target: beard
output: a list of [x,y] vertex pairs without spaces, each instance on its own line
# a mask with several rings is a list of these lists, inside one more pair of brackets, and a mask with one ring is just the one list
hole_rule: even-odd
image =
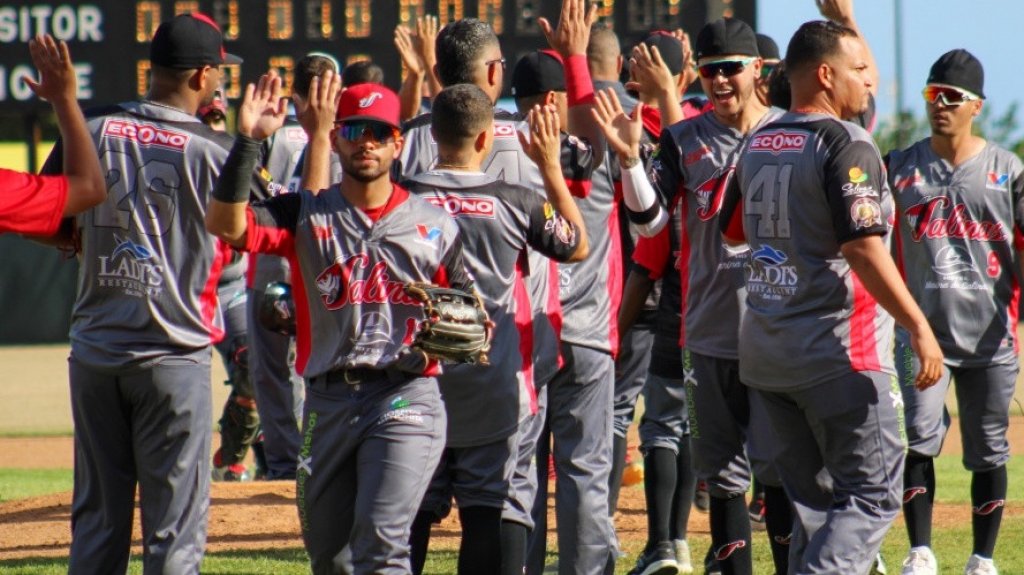
[[369,183],[377,180],[383,177],[389,176],[391,162],[386,161],[378,158],[378,164],[374,165],[360,167],[356,167],[356,161],[351,157],[346,158],[342,157],[341,162],[342,168],[344,175],[362,183]]

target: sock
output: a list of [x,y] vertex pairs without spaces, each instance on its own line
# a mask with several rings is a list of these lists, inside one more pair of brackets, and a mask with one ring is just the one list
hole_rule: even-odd
[[670,537],[674,540],[685,540],[687,536],[687,528],[696,488],[697,480],[692,464],[689,437],[684,436],[679,443],[679,451],[676,457],[677,468],[676,487],[673,497],[672,514],[670,522]]
[[648,549],[659,543],[670,540],[670,523],[676,480],[677,465],[675,453],[666,448],[651,448],[644,458],[644,487],[647,511],[648,533]]
[[472,575],[486,573],[498,573],[501,568],[501,507],[470,506],[459,508],[459,515],[462,526],[462,536],[458,560],[458,574],[463,575]]
[[974,472],[971,486],[973,542],[973,553],[985,558],[992,558],[1004,509],[1008,481],[1007,472],[1005,465],[992,470],[984,472]]
[[501,521],[501,554],[502,560],[501,575],[524,575],[529,531],[525,525],[512,521]]
[[627,448],[627,441],[626,437],[620,437],[616,434],[613,435],[612,452],[612,464],[609,479],[609,516],[613,516],[616,510],[625,466],[625,459]]
[[417,575],[422,574],[428,549],[432,526],[437,520],[436,516],[433,512],[420,511],[415,518],[410,533],[411,560],[412,574]]
[[742,494],[729,498],[719,497],[712,493],[710,499],[710,518],[712,542],[715,556],[724,575],[752,575],[751,528],[745,499]]
[[793,525],[793,514],[789,499],[783,488],[774,486],[762,485],[765,508],[765,522],[775,568],[775,573],[781,575],[788,574],[790,541]]
[[752,488],[751,499],[754,500],[759,499],[763,499],[765,495],[765,485],[754,475],[752,483]]
[[930,457],[917,455],[908,455],[906,459],[904,478],[903,501],[903,511],[911,547],[931,546],[931,528],[935,486],[934,460]]

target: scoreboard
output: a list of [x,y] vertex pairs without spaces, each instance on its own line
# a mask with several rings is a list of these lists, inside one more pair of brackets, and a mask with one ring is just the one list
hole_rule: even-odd
[[[277,69],[289,87],[294,65],[306,52],[317,51],[331,53],[343,64],[368,57],[385,69],[385,83],[397,89],[401,81],[401,62],[392,41],[394,27],[399,24],[415,25],[416,17],[426,14],[438,14],[442,25],[455,18],[476,17],[489,22],[497,32],[510,67],[522,53],[547,46],[536,20],[542,16],[556,22],[560,6],[559,0],[107,0],[66,3],[7,0],[0,7],[0,93],[0,115],[34,114],[47,109],[20,79],[33,71],[26,42],[37,33],[48,33],[69,44],[78,79],[79,98],[85,107],[134,99],[146,93],[149,67],[149,40],[160,23],[180,13],[201,11],[217,21],[224,33],[227,50],[244,58],[244,64],[225,67],[224,92],[230,102],[240,97],[245,82],[251,82],[270,67]],[[704,22],[726,15],[740,18],[755,26],[755,0],[596,0],[600,18],[617,30],[625,50],[654,29],[684,28],[693,37]]]

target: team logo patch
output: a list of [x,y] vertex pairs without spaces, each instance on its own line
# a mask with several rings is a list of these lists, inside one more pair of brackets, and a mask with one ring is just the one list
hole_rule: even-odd
[[375,91],[360,99],[358,104],[359,108],[367,108],[373,105],[378,99],[383,98],[383,95],[379,92]]
[[865,182],[868,178],[868,174],[863,171],[860,167],[851,167],[848,173],[849,179],[851,183],[857,184]]
[[987,175],[986,188],[1001,191],[1008,191],[1008,186],[1009,174],[1002,174],[994,172],[989,172]]
[[285,139],[290,142],[303,143],[308,143],[308,137],[303,128],[289,127],[284,129]]
[[972,240],[997,242],[1006,241],[1007,234],[1002,223],[994,220],[974,220],[964,204],[954,204],[947,196],[934,196],[906,209],[905,216],[911,229],[911,238],[915,241],[920,241],[925,238],[930,239],[951,237]]
[[494,123],[493,133],[495,138],[512,138],[517,137],[517,132],[514,125],[507,123]]
[[973,273],[975,269],[970,257],[962,247],[954,245],[947,245],[940,249],[936,254],[935,259],[936,263],[932,267],[933,271],[939,276],[944,278],[957,277],[965,273]]
[[377,424],[382,424],[391,421],[400,421],[410,423],[422,423],[423,419],[423,413],[419,409],[410,409],[411,402],[401,396],[395,396],[389,404],[389,410],[382,415],[378,420]]
[[429,227],[423,224],[416,224],[416,228],[420,238],[432,242],[438,239],[442,233],[440,229],[436,227]]
[[103,136],[135,142],[141,146],[147,147],[151,146],[180,151],[184,150],[190,139],[189,134],[167,129],[153,125],[120,120],[107,120],[103,130]]
[[707,145],[703,145],[698,149],[688,153],[684,157],[683,162],[685,166],[689,166],[703,159],[712,155],[712,150]]
[[917,496],[926,494],[928,492],[927,488],[923,487],[910,487],[912,488],[905,489],[903,493],[903,503],[908,503]]
[[118,243],[111,253],[111,259],[116,259],[120,255],[126,253],[137,260],[147,260],[152,258],[153,254],[149,249],[142,245],[135,243],[129,239],[122,239],[115,236],[115,239]]
[[919,170],[915,169],[914,173],[910,176],[901,177],[897,177],[894,182],[894,186],[897,191],[903,191],[911,187],[922,184],[924,180]]
[[719,213],[725,197],[725,192],[735,171],[735,167],[729,167],[723,172],[718,172],[694,190],[697,203],[696,214],[701,221],[710,221]]
[[973,514],[983,516],[991,515],[994,512],[999,508],[1004,507],[1005,503],[1005,499],[996,499],[998,500],[993,500],[972,508]]
[[334,311],[351,304],[355,305],[367,303],[417,306],[421,303],[405,293],[403,282],[392,280],[388,271],[386,263],[381,261],[370,264],[370,257],[364,253],[358,253],[343,261],[338,260],[317,275],[315,283],[322,302],[326,309]]
[[809,136],[803,132],[796,132],[784,130],[773,130],[756,134],[751,141],[749,151],[754,152],[766,152],[774,155],[778,155],[782,153],[795,153],[802,152]]
[[881,225],[882,223],[882,211],[878,202],[871,198],[865,197],[861,197],[854,201],[850,209],[850,215],[856,229],[861,229]]
[[317,225],[313,225],[312,230],[313,234],[316,239],[323,240],[332,238],[334,234],[333,226],[329,225],[323,226]]
[[444,209],[453,217],[471,217],[492,219],[496,217],[495,201],[493,197],[468,195],[443,195],[439,196],[431,196],[426,198],[430,203]]
[[114,236],[116,243],[109,256],[99,256],[98,286],[121,289],[125,295],[140,297],[144,295],[155,296],[161,294],[164,281],[164,270],[157,256],[148,248],[129,239]]
[[747,546],[747,542],[743,540],[738,540],[718,547],[714,552],[716,560],[723,561],[730,557],[736,550],[745,548]]

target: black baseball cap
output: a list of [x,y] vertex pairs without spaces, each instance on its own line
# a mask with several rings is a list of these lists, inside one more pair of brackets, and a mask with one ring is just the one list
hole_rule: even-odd
[[242,59],[225,51],[223,44],[223,38],[220,28],[210,17],[200,13],[195,12],[180,15],[160,25],[153,37],[150,46],[150,60],[153,64],[174,69],[188,69],[227,64],[240,64]]
[[745,22],[732,18],[720,18],[705,25],[700,31],[697,37],[695,55],[697,60],[710,57],[732,55],[759,56],[757,40],[755,33]]
[[683,69],[683,50],[681,41],[669,32],[661,31],[657,31],[644,38],[643,43],[649,47],[657,47],[659,53],[662,59],[673,76],[680,74]]
[[760,33],[756,33],[756,43],[759,56],[766,61],[773,61],[773,63],[777,63],[781,59],[778,45],[770,36]]
[[982,64],[976,57],[966,50],[962,49],[955,49],[942,55],[931,67],[926,84],[939,84],[951,86],[966,90],[980,97],[985,98],[983,91],[984,75]]
[[513,71],[511,80],[512,94],[515,98],[524,98],[544,94],[553,91],[563,92],[567,90],[563,65],[559,56],[556,52],[549,50],[538,50],[526,54],[517,62]]

